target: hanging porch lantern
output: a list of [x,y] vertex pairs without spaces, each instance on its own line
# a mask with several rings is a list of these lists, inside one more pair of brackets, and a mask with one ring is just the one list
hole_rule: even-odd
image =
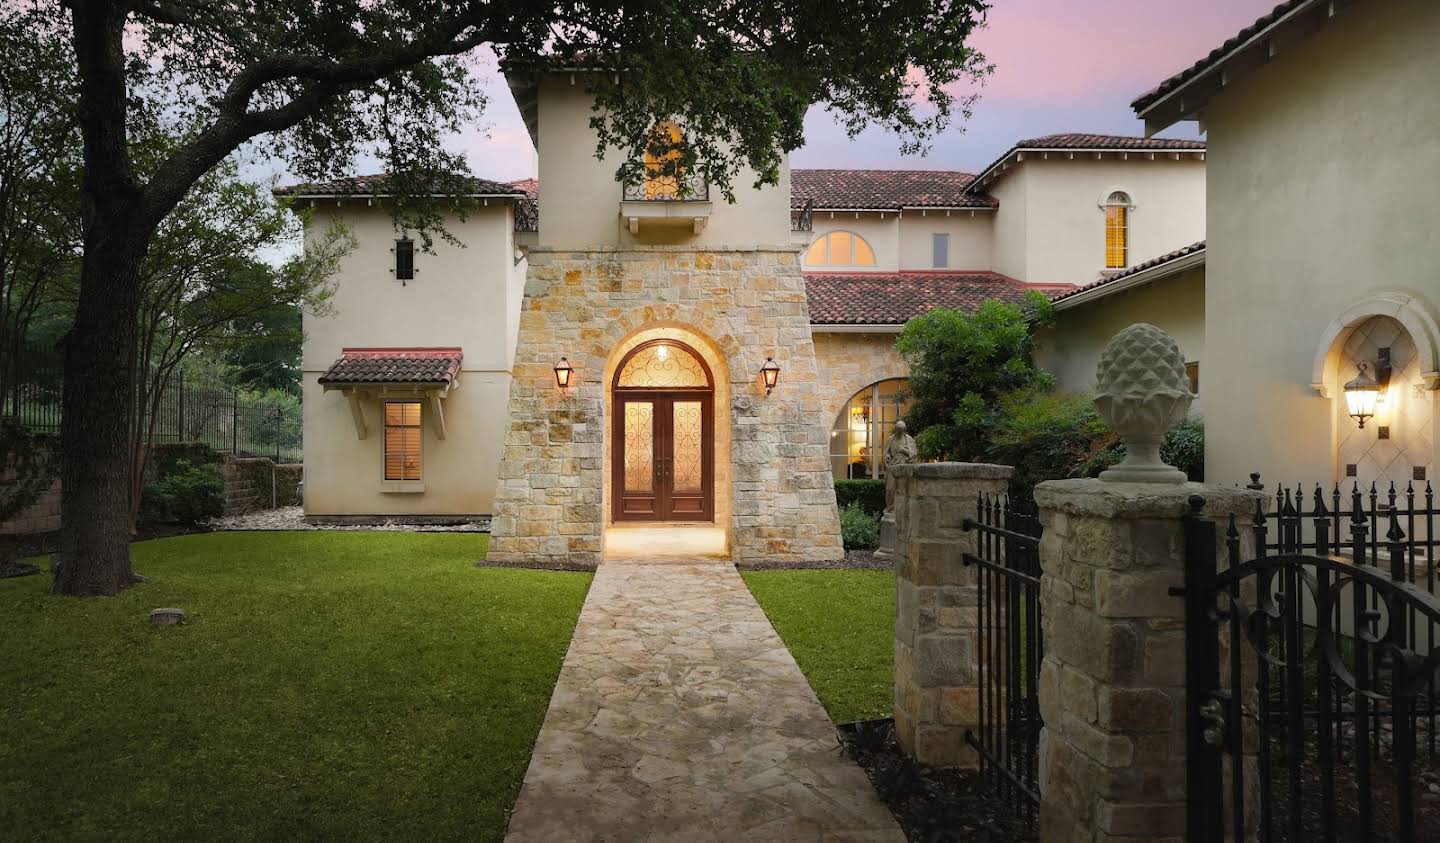
[[560,360],[554,367],[554,371],[557,388],[564,390],[569,388],[573,372],[573,368],[566,357],[562,356]]
[[1346,383],[1343,388],[1349,415],[1357,420],[1360,429],[1364,429],[1366,421],[1374,416],[1381,390],[1379,382],[1368,373],[1366,363],[1360,363],[1358,376]]
[[767,397],[778,383],[780,368],[778,364],[774,361],[772,357],[767,357],[765,364],[760,368]]

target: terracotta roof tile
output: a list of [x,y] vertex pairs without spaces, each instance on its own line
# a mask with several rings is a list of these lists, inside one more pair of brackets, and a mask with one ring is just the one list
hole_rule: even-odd
[[1026,284],[998,273],[977,271],[973,272],[827,273],[807,273],[805,277],[812,324],[856,324],[894,325],[939,307],[974,311],[984,300],[1019,301],[1029,288]]
[[1152,138],[1081,133],[1059,133],[1019,141],[989,165],[972,181],[969,189],[978,192],[999,177],[999,170],[1015,153],[1035,151],[1097,150],[1134,151],[1188,151],[1201,152],[1207,149],[1205,141],[1184,139]]
[[1314,2],[1316,0],[1289,0],[1280,4],[1187,68],[1165,80],[1156,87],[1136,98],[1132,103],[1132,108],[1137,112],[1145,109],[1166,94],[1203,73],[1218,63],[1229,53],[1294,10]]
[[425,384],[450,385],[459,371],[463,356],[461,348],[344,348],[341,356],[319,379],[319,383],[325,385],[376,384]]
[[1132,266],[1123,271],[1051,296],[1051,301],[1058,301],[1083,292],[1108,285],[1142,272],[1152,269],[1183,257],[1204,251],[1206,247],[1206,240],[1195,243]]
[[931,207],[991,208],[997,205],[996,200],[986,195],[966,192],[974,175],[965,172],[932,170],[803,169],[793,169],[791,173],[791,205],[795,208],[802,208],[807,201],[813,200],[817,209],[891,210]]
[[[283,196],[335,196],[339,195],[374,196],[385,195],[389,175],[384,173],[357,176],[322,182],[308,183],[276,188],[273,193]],[[460,190],[469,195],[521,195],[527,192],[516,183],[505,183],[475,177],[465,176],[460,179]]]

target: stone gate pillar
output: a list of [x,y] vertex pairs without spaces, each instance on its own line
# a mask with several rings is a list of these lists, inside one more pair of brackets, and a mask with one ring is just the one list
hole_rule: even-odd
[[1249,523],[1260,493],[1193,483],[1158,484],[1078,479],[1040,483],[1034,491],[1042,525],[1040,602],[1045,654],[1040,673],[1039,700],[1043,722],[1039,752],[1041,838],[1046,841],[1179,840],[1185,832],[1185,600],[1168,592],[1184,582],[1183,518],[1192,495],[1205,498],[1203,515],[1223,522],[1233,514],[1242,526]]
[[895,678],[894,716],[897,738],[903,750],[923,763],[938,766],[977,766],[977,755],[964,741],[965,730],[978,725],[977,570],[961,563],[962,553],[975,551],[977,533],[962,530],[963,519],[976,517],[978,496],[1003,494],[1013,470],[1010,466],[965,463],[901,464],[890,469],[895,481],[896,543],[894,561],[896,576]]

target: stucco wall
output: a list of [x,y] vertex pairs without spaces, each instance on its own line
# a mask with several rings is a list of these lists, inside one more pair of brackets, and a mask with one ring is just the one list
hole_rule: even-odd
[[[388,210],[355,202],[322,210],[311,224],[311,232],[323,231],[331,216],[338,215],[355,237],[358,247],[341,263],[329,314],[305,314],[303,425],[305,464],[305,506],[307,515],[484,514],[492,511],[497,466],[502,446],[506,399],[519,310],[517,274],[525,269],[514,265],[509,205],[497,202],[448,225],[463,247],[435,238],[434,255],[416,251],[417,278],[404,285],[394,279],[391,249],[396,236]],[[424,493],[382,492],[383,454],[382,400],[410,398],[406,393],[373,394],[361,403],[369,431],[366,440],[359,440],[345,396],[321,389],[317,378],[339,357],[342,347],[461,347],[465,355],[458,385],[443,402],[448,437],[439,440],[426,405],[423,450]]]
[[994,211],[931,211],[911,210],[906,212],[899,224],[900,268],[907,270],[934,270],[933,259],[932,233],[949,233],[949,249],[948,270],[990,270],[993,262]]
[[[1057,313],[1055,326],[1040,332],[1036,363],[1056,376],[1060,390],[1077,393],[1093,391],[1100,352],[1116,333],[1137,322],[1147,322],[1163,329],[1174,338],[1188,362],[1200,362],[1200,395],[1205,396],[1208,371],[1203,361],[1205,354],[1205,272],[1203,267],[1197,267],[1137,288],[1110,295]],[[1192,409],[1200,411],[1198,398]]]
[[[1311,385],[1317,346],[1329,325],[1355,303],[1388,290],[1413,297],[1413,309],[1436,318],[1440,307],[1440,238],[1435,237],[1433,191],[1422,187],[1440,183],[1440,99],[1426,94],[1440,77],[1440,5],[1414,0],[1394,2],[1357,4],[1340,12],[1345,18],[1291,46],[1217,95],[1206,111],[1210,153],[1206,373],[1209,383],[1225,383],[1227,412],[1208,415],[1206,478],[1222,485],[1244,480],[1248,471],[1262,471],[1271,482],[1326,482],[1337,477],[1338,382],[1328,385],[1335,398],[1322,397]],[[1431,441],[1436,439],[1432,412]]]
[[999,201],[999,207],[994,213],[993,230],[992,261],[994,270],[1017,279],[1028,280],[1030,271],[1028,250],[1030,238],[1028,215],[1029,171],[1023,167],[1014,170],[989,188],[989,192]]
[[782,163],[778,185],[755,189],[753,172],[743,170],[732,177],[736,203],[728,204],[717,188],[711,188],[712,213],[700,236],[685,227],[658,228],[642,227],[639,237],[631,235],[619,209],[623,190],[614,175],[622,160],[618,151],[609,152],[603,161],[594,156],[598,138],[589,125],[592,100],[586,92],[584,74],[554,73],[541,77],[538,105],[538,140],[540,191],[540,242],[548,246],[571,249],[586,246],[650,244],[682,244],[689,246],[780,244],[789,243],[790,191],[788,160]]

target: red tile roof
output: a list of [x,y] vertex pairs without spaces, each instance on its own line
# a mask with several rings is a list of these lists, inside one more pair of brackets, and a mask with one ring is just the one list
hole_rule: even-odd
[[321,385],[393,384],[421,384],[450,385],[459,371],[463,356],[461,348],[343,348],[341,357],[318,379]]
[[[350,177],[323,182],[308,183],[276,188],[273,192],[277,195],[302,197],[315,196],[385,196],[390,175],[382,173]],[[520,196],[526,191],[517,185],[467,176],[462,176],[457,187],[463,194],[473,196]]]
[[965,172],[933,170],[819,169],[792,169],[791,174],[791,206],[799,209],[812,199],[816,209],[877,210],[899,210],[905,208],[990,208],[997,206],[996,200],[986,195],[966,192],[974,176]]
[[978,192],[999,177],[1003,165],[1018,153],[1030,152],[1071,151],[1083,150],[1087,151],[1202,152],[1206,149],[1206,141],[1179,139],[1151,138],[1080,133],[1059,133],[1019,141],[993,162],[974,178],[969,189]]
[[1315,4],[1316,0],[1287,0],[1274,8],[1189,67],[1162,82],[1154,88],[1132,101],[1132,108],[1138,112],[1147,108],[1166,94],[1195,78],[1221,62],[1228,54],[1266,29],[1279,22],[1290,13],[1307,5]]
[[523,192],[527,198],[534,200],[538,199],[539,182],[538,178],[527,178],[509,182],[509,185]]
[[995,272],[904,271],[895,273],[806,273],[805,278],[812,324],[896,325],[938,307],[973,310],[986,300],[1018,301],[1031,286]]
[[1205,251],[1206,240],[1195,243],[1132,266],[1123,271],[1051,296],[1051,301],[1059,301],[1090,290],[1108,285],[1143,272],[1169,263],[1183,257]]

